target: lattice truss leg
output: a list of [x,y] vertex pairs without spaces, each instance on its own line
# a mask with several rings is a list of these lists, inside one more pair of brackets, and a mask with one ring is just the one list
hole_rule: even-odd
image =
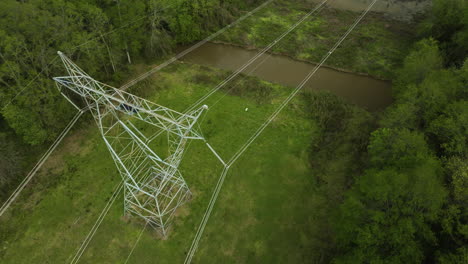
[[[81,99],[92,113],[107,146],[124,182],[124,213],[141,217],[165,236],[176,209],[190,199],[191,193],[186,183],[178,169],[188,139],[203,139],[202,135],[193,127],[204,110],[209,109],[206,105],[186,114],[172,110],[95,80],[89,76],[62,53],[59,53],[69,76],[54,78],[59,89],[66,98],[74,105],[77,98]],[[72,91],[71,96],[65,95],[65,91]]]

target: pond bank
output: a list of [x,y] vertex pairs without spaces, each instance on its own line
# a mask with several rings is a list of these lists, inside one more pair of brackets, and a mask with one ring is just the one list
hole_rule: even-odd
[[[383,109],[392,103],[391,86],[390,82],[379,80],[371,77],[338,70],[327,67],[322,67],[312,79],[306,84],[305,89],[313,91],[326,90],[346,99],[351,102],[371,111],[378,111]],[[315,65],[308,62],[296,60],[288,56],[273,54],[264,54],[243,71],[248,75],[255,76],[267,81],[276,83],[290,87],[295,87],[304,79],[307,74],[315,68]],[[243,65],[258,53],[256,49],[245,49],[237,46],[217,43],[207,43],[182,58],[182,61],[233,71],[237,69]],[[231,85],[236,85],[234,81]]]
[[[321,66],[324,68],[329,68],[329,69],[345,73],[363,76],[375,79],[377,80],[391,82],[391,80],[387,78],[373,76],[367,73],[363,72],[357,72],[331,65],[325,63]],[[259,52],[262,50],[258,48],[251,46],[243,46],[238,44],[230,43],[222,41],[211,41],[211,43],[216,44],[231,46],[243,49],[250,51],[254,51]],[[269,51],[268,54],[287,57],[293,60],[300,62],[307,63],[312,65],[316,65],[318,63],[316,62],[309,61],[304,59],[296,58],[288,53],[282,52]]]
[[[412,30],[413,24],[392,19],[380,12],[369,12],[367,15],[329,59],[326,63],[329,67],[347,72],[366,74],[382,80],[393,80],[394,69],[401,65],[402,59],[409,49],[414,37]],[[359,16],[360,12],[339,9],[329,5],[310,17],[269,51],[275,54],[285,55],[297,60],[312,63],[319,61],[348,29]],[[215,41],[219,43],[226,43],[242,47],[261,49],[267,46],[283,32],[287,30],[302,17],[317,5],[312,2],[298,2],[286,0],[279,0],[258,14],[226,32]]]

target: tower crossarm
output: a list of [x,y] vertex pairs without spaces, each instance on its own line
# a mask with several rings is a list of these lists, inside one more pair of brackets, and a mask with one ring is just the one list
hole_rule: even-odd
[[[61,86],[70,90],[82,97],[95,103],[95,107],[104,108],[99,111],[103,117],[110,112],[115,110],[131,115],[140,120],[172,133],[179,135],[184,135],[193,139],[202,139],[201,135],[190,127],[197,121],[198,116],[189,114],[185,114],[157,104],[127,92],[95,80],[82,70],[73,62],[67,57],[63,53],[59,52],[60,57],[66,66],[69,76],[58,77],[52,78]],[[198,111],[192,112],[197,113]]]

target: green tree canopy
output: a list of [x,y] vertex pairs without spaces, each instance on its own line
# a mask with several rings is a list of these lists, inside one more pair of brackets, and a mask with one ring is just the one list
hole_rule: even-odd
[[411,84],[418,84],[422,82],[432,71],[442,69],[443,65],[443,57],[441,56],[437,42],[433,39],[429,38],[430,39],[424,39],[416,43],[412,51],[405,59],[402,67],[397,73],[397,80],[396,82],[398,90],[395,92],[399,93],[401,89],[404,89],[406,85]]
[[449,65],[461,65],[464,61],[468,54],[468,2],[465,0],[433,0],[432,13],[424,25],[424,34],[427,36],[431,36],[441,42],[441,46],[446,56],[446,63]]
[[464,156],[468,155],[468,100],[462,100],[453,103],[447,106],[442,115],[441,115],[430,124],[429,131],[431,133],[435,136],[439,146],[443,151],[445,155],[450,156],[455,155]]
[[442,184],[440,164],[435,157],[431,154],[422,134],[403,129],[380,129],[373,133],[369,147],[370,167],[357,181],[340,207],[334,222],[339,249],[343,253],[333,261],[337,263],[417,263],[423,261],[425,254],[424,249],[426,245],[435,245],[435,236],[431,229],[431,224],[437,219],[446,196],[446,191]]

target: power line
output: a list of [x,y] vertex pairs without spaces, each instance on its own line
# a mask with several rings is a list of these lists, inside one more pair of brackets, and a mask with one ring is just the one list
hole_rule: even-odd
[[47,64],[45,68],[44,68],[25,86],[17,93],[13,97],[5,106],[3,106],[2,110],[3,110],[11,104],[17,97],[19,95],[23,92],[25,91],[25,89],[29,87],[44,71],[52,64],[57,60],[57,57],[55,57],[51,62]]
[[211,212],[213,208],[225,179],[225,177],[229,170],[229,167],[225,167],[222,172],[218,180],[217,184],[210,200],[206,211],[202,219],[202,221],[199,228],[198,229],[194,239],[192,243],[186,258],[184,262],[184,264],[186,264],[190,263],[198,246],[199,241],[204,231],[207,222],[211,214]]
[[130,252],[124,264],[128,263],[129,260],[134,251],[142,236],[142,235],[146,229],[146,228],[148,224],[148,223],[147,221],[144,227],[141,231]]
[[[225,166],[225,167],[218,181],[212,196],[209,203],[207,210],[206,210],[199,228],[192,243],[184,263],[190,263],[198,246],[199,240],[200,240],[212,210],[225,179],[231,165],[229,161]],[[219,85],[216,87],[209,93],[197,101],[194,105],[196,105],[207,99],[211,95],[225,85],[226,80],[230,80],[232,76],[235,76],[249,66],[256,60],[274,46],[296,28],[300,25],[307,19],[324,5],[328,0],[325,0],[318,5],[303,17],[290,28],[284,32],[281,36],[276,39],[250,60],[235,73],[229,77]],[[260,65],[266,61],[269,57],[269,56],[259,64]],[[256,68],[252,69],[255,70]]]
[[[210,104],[210,108],[212,108],[216,105],[234,89],[238,86],[241,80],[243,80],[249,75],[255,71],[266,62],[274,55],[272,52],[267,52],[267,56],[263,59],[252,69],[247,72],[243,78],[238,81],[237,82],[237,83],[222,95],[221,98],[220,98],[212,104]],[[325,5],[322,5],[317,12],[318,13],[320,13],[323,8],[325,8]],[[290,39],[292,36],[290,35],[286,36]],[[280,45],[284,44],[285,43],[281,43]],[[332,0],[330,1],[334,1],[336,0]]]
[[310,79],[342,43],[360,22],[375,4],[379,0],[374,0],[367,8],[357,19],[354,23],[348,30],[316,66],[284,101],[270,117],[267,121],[262,124],[259,128],[246,143],[239,150],[231,159],[228,163],[225,169],[224,169],[216,186],[206,212],[190,248],[184,263],[190,263],[198,246],[198,244],[212,210],[230,166],[232,166],[237,160],[264,130],[277,116],[284,108],[306,84]]
[[276,39],[258,53],[242,66],[239,68],[228,77],[220,83],[209,92],[199,99],[186,110],[186,112],[192,111],[194,109],[209,97],[217,91],[223,87],[230,81],[236,77],[260,57],[268,51],[275,46],[285,37],[289,34],[317,11],[329,0],[324,0],[308,13],[287,30],[284,32]]
[[367,8],[358,18],[354,23],[336,44],[332,48],[322,59],[316,66],[306,77],[296,88],[280,106],[270,117],[267,121],[263,124],[259,128],[248,141],[233,157],[228,163],[229,166],[231,166],[255,140],[272,121],[292,99],[305,85],[312,77],[323,65],[342,43],[366,15],[378,0],[374,0]]
[[[202,221],[204,224],[201,229],[197,231],[195,243],[192,245],[191,250],[192,254],[187,255],[189,256],[188,262],[190,262],[197,247],[198,243],[207,221],[213,207],[230,166],[235,162],[260,134],[264,129],[277,115],[284,107],[288,103],[316,72],[323,64],[328,58],[352,31],[367,13],[370,9],[378,0],[374,0],[374,1],[355,23],[348,31],[340,40],[330,51],[324,58],[320,64],[316,66],[316,69],[312,72],[306,78],[275,112],[272,117],[265,122],[247,143],[241,148],[239,152],[234,155],[229,164],[224,170],[217,184],[208,208],[204,216]],[[135,242],[138,243],[139,239]]]
[[[196,249],[198,245],[198,242],[204,230],[207,221],[211,213],[213,207],[230,166],[234,163],[255,140],[279,113],[290,101],[316,72],[338,47],[344,40],[352,31],[367,13],[370,9],[378,0],[374,0],[374,1],[368,9],[362,16],[355,24],[332,49],[324,58],[322,61],[306,78],[283,103],[275,112],[257,131],[247,142],[233,157],[228,163],[228,166],[226,166],[216,186],[215,191],[209,205],[209,209],[205,214],[203,218],[204,224],[202,229],[197,231],[196,239],[198,237],[196,244],[192,244],[191,251],[193,252],[190,257],[189,262],[190,262]],[[110,208],[106,206],[107,210],[102,212],[101,215],[104,213],[100,221],[95,223],[96,228],[93,228],[90,232],[87,237],[92,237],[98,228]],[[85,250],[89,243],[90,239],[86,242],[86,238],[77,254],[73,259],[72,262],[76,259],[75,263],[77,262]],[[110,205],[115,201],[116,194],[113,198],[114,199]],[[138,239],[134,246],[138,243],[139,239]],[[134,248],[133,248],[131,252],[132,253]],[[210,95],[206,97],[207,99]],[[120,192],[118,190],[117,194]],[[77,256],[79,252],[79,256]],[[271,2],[272,0],[268,1]],[[140,235],[141,238],[141,232]]]
[[263,8],[274,0],[268,0],[261,5],[246,14],[227,26],[218,31],[201,41],[187,49],[181,52],[175,56],[163,63],[155,67],[149,71],[143,74],[123,85],[121,89],[125,90],[146,78],[151,75],[167,66],[196,49],[203,45],[207,42],[212,40],[223,33],[227,30],[236,25],[250,16]]
[[[224,167],[222,174],[218,181],[211,199],[210,198],[209,206],[202,219],[203,228],[197,230],[197,233],[195,239],[198,243],[205,226],[218,195],[220,190],[220,186],[223,184],[225,176],[229,170],[229,166],[227,166],[210,145],[207,142],[207,145],[210,149],[222,163]],[[270,53],[266,58],[261,61],[256,67],[249,71],[249,73],[253,72],[271,57]],[[298,26],[295,24],[292,29],[289,30],[288,33],[284,34],[278,39],[272,42],[272,43],[276,44],[278,42],[291,32],[291,31]],[[312,14],[321,8],[328,0],[326,0],[319,5],[311,12]],[[261,54],[255,57],[255,60],[249,61],[248,65],[244,69],[250,65],[258,58],[263,55],[266,51]],[[193,243],[188,253],[194,252],[194,244]],[[230,90],[234,89],[239,83],[238,81]],[[223,95],[213,106],[221,100],[224,96]],[[229,81],[225,82],[226,83]]]
[[18,196],[25,187],[30,181],[37,172],[60,143],[62,140],[78,120],[82,115],[85,111],[78,111],[76,114],[57,138],[54,142],[39,160],[33,168],[29,173],[18,186],[0,208],[0,218],[4,213]]
[[[39,73],[35,75],[35,76],[32,80],[10,99],[8,103],[2,107],[2,111],[3,110],[7,107],[22,93],[44,72],[47,68],[55,62],[58,58],[56,55]],[[149,15],[142,16],[127,23],[119,27],[102,34],[102,36],[106,36],[122,29],[136,23],[137,22],[149,16],[151,14],[147,14]],[[73,47],[70,49],[69,53],[73,54],[74,53],[80,48],[86,45],[91,42],[95,41],[100,38],[101,38],[101,35],[94,37],[85,41],[85,42]],[[173,6],[174,4],[159,10],[161,11]]]
[[105,206],[101,212],[98,218],[82,243],[76,253],[72,259],[70,263],[74,264],[78,263],[79,260],[89,244],[100,226],[102,223],[105,217],[123,188],[123,182],[122,180],[115,188],[113,194],[112,194],[110,199]]
[[[55,141],[44,154],[30,172],[23,180],[15,190],[4,203],[0,209],[0,218],[25,187],[35,175],[40,168],[51,154],[64,138],[74,125],[81,116],[86,110],[83,109],[78,112],[70,122],[59,135]],[[3,110],[20,94],[40,76],[45,70],[45,69],[56,61],[58,57],[56,57],[24,87],[4,106],[2,110]],[[107,35],[121,29],[142,19],[143,18],[139,18],[118,28],[108,32],[102,35]],[[96,37],[88,41],[72,48],[76,51],[80,47],[86,44],[99,38],[100,37]],[[161,11],[173,6],[173,4],[160,10]]]
[[[113,199],[111,199],[107,205],[103,209],[100,215],[96,221],[92,228],[79,248],[73,258],[71,262],[72,264],[77,263],[89,244],[110,208],[118,194],[122,191],[123,183],[122,181],[119,186],[115,190],[112,195]],[[269,0],[247,14],[242,17],[232,24],[224,28],[226,29],[230,27],[234,24],[237,24],[248,16],[249,16],[256,12],[274,0]],[[187,50],[178,55],[181,57],[202,45],[200,41],[199,43],[193,46]],[[170,64],[176,60],[170,60],[165,63],[166,66]],[[131,86],[122,86],[121,89],[124,90]],[[180,55],[185,52],[184,55],[180,56]]]
[[[229,170],[229,165],[226,165],[213,149],[207,144],[208,146],[222,163],[223,163],[224,167],[223,171],[215,187],[215,190],[210,200],[208,208],[203,217],[202,220],[201,228],[198,229],[195,237],[190,249],[189,248],[189,253],[185,262],[190,262],[192,258],[205,227],[215,202],[216,201],[222,185],[224,182],[225,177]],[[267,47],[263,53],[261,52],[254,57],[254,59],[249,61],[242,70],[239,71],[239,73],[250,65],[257,59],[261,56],[268,50],[275,45],[311,15],[321,8],[329,0],[325,0],[314,9],[310,13],[305,16],[305,19],[300,20],[301,22],[294,25],[287,31],[277,39],[271,43],[274,44],[270,47]],[[249,72],[250,73],[254,71],[266,61],[270,58],[271,54],[269,54],[265,59],[261,61],[258,65]],[[225,84],[233,79],[229,79],[222,82]],[[230,90],[236,87],[239,83],[238,81]],[[215,104],[221,100],[224,96],[215,103]],[[219,90],[222,86],[217,89]]]

